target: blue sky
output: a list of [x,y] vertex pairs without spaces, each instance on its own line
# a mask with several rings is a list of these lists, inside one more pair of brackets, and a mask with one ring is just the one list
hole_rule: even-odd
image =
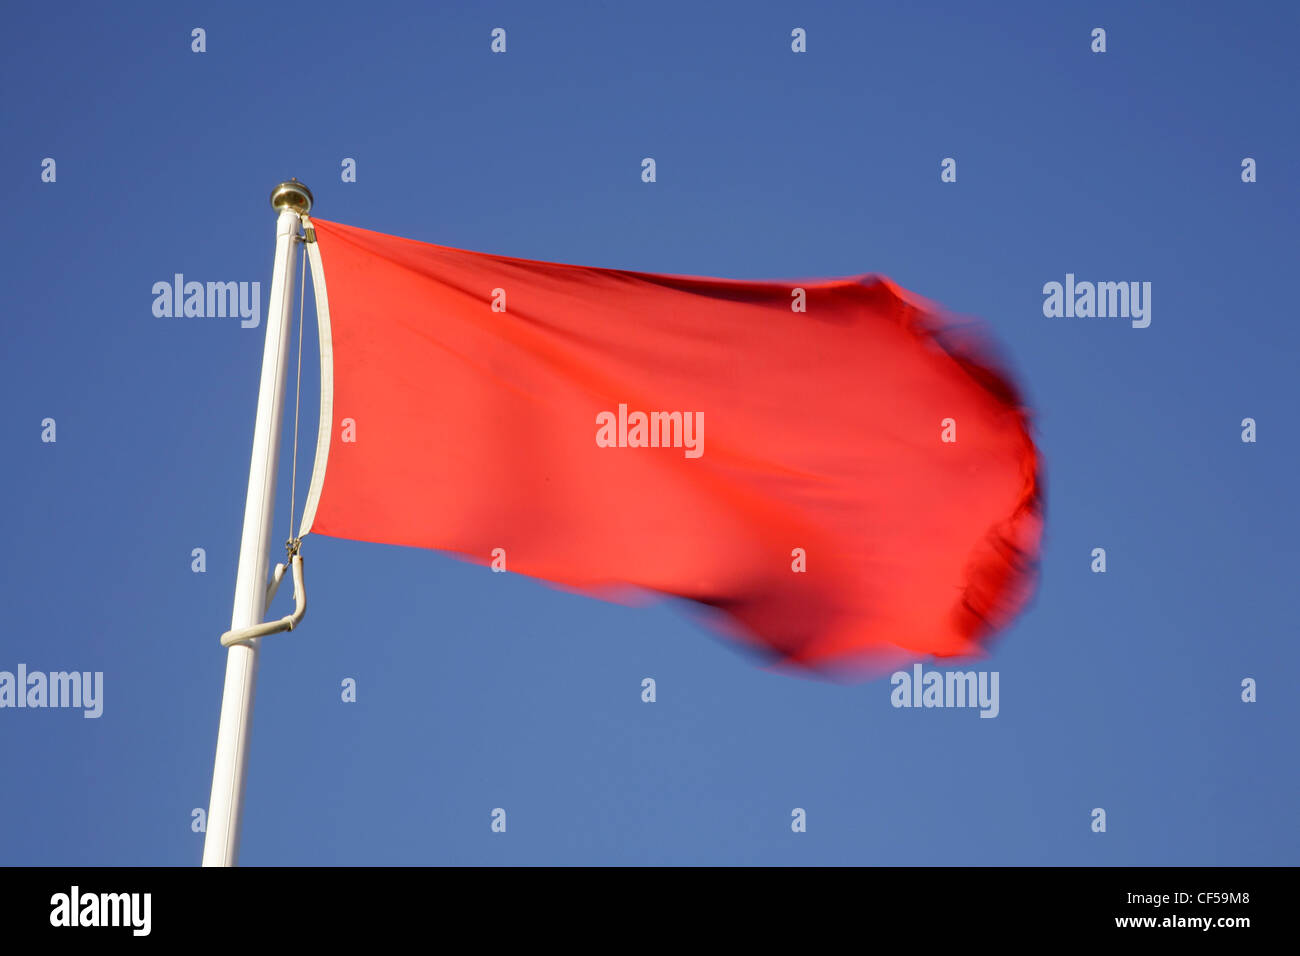
[[[421,240],[514,256],[659,272],[754,278],[878,273],[991,327],[1033,406],[1049,507],[1037,600],[976,667],[1000,673],[1000,714],[891,708],[888,679],[846,686],[770,673],[704,630],[681,605],[612,606],[429,552],[312,537],[304,545],[311,606],[303,629],[263,644],[241,860],[243,864],[1297,864],[1296,749],[1296,322],[1296,8],[1289,4],[997,4],[724,3],[391,5],[387,4],[17,6],[4,14],[0,55],[6,332],[0,356],[0,495],[0,669],[103,671],[105,712],[0,709],[0,864],[196,864],[202,853],[190,813],[208,802],[238,545],[264,325],[153,316],[151,286],[172,278],[262,282],[264,311],[275,232],[268,190],[292,174],[314,189],[319,217]],[[1069,273],[1086,280],[1152,282],[1152,322],[1043,317],[1043,285]],[[299,507],[314,443],[318,373],[310,329],[304,365]],[[286,429],[274,547],[288,532],[290,430]],[[489,52],[492,28],[507,29],[507,53]],[[957,183],[940,183],[942,158],[957,159]],[[807,30],[807,53],[790,52],[792,28]],[[1107,573],[1089,571],[1094,547],[1107,549]],[[1107,52],[1090,52],[1092,28],[1107,30]],[[1257,160],[1258,182],[1241,182],[1242,158]],[[1258,442],[1241,442],[1242,418],[1257,420]],[[656,158],[657,183],[640,181],[644,156]],[[657,702],[641,702],[642,678],[657,680]],[[357,182],[340,182],[344,157],[357,160]],[[339,699],[345,677],[358,681],[357,703]],[[495,807],[507,810],[507,833],[490,832]],[[207,52],[191,52],[192,28],[206,29]],[[807,833],[791,832],[794,807],[807,810]],[[1258,702],[1240,700],[1245,677],[1258,681]],[[1107,832],[1091,832],[1094,807],[1107,810]],[[56,419],[57,442],[40,441],[44,418]],[[206,549],[207,573],[190,570],[195,547]],[[56,182],[41,182],[43,158],[56,159]]]

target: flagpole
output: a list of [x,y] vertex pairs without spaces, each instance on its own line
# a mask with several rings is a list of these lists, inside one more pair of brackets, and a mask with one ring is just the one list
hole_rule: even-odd
[[[232,630],[262,623],[265,614],[270,540],[275,496],[276,470],[288,357],[296,262],[295,249],[300,219],[311,207],[312,195],[306,187],[294,180],[280,183],[271,194],[271,205],[278,211],[274,265],[266,313],[266,331],[232,617]],[[202,863],[206,866],[233,866],[237,862],[245,789],[260,637],[229,646]]]

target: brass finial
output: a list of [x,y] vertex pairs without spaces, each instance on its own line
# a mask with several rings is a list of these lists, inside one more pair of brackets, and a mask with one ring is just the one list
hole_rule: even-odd
[[278,212],[287,209],[297,212],[300,216],[307,214],[313,205],[313,197],[311,191],[303,184],[293,179],[279,183],[273,190],[270,197],[271,204]]

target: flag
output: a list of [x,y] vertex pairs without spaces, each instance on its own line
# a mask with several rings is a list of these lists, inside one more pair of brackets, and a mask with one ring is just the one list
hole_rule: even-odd
[[827,672],[880,669],[924,656],[973,656],[1024,607],[1034,587],[1042,523],[1039,458],[1017,388],[992,358],[986,336],[881,276],[781,282],[689,277],[567,265],[459,250],[315,219],[316,250],[328,305],[322,312],[322,427],[303,528],[321,535],[439,550],[610,600],[655,593],[694,601],[717,628],[778,664]]

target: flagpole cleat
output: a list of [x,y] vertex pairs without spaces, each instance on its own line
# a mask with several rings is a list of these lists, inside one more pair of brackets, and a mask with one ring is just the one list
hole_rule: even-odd
[[[291,559],[291,565],[294,588],[295,608],[293,613],[278,620],[226,632],[220,638],[221,645],[227,647],[253,639],[284,631],[292,631],[302,621],[306,608],[306,604],[302,557],[300,553],[294,553]],[[278,579],[272,583],[278,585]]]

